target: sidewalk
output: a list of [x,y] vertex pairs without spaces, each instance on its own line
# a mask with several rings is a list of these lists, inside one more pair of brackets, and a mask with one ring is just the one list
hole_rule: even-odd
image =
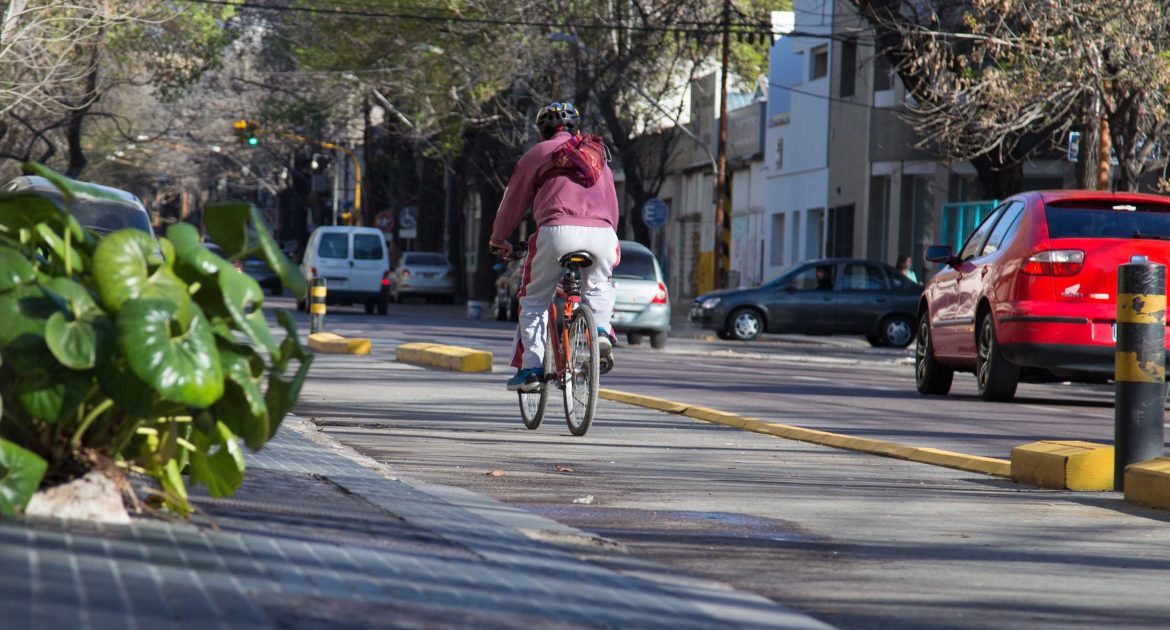
[[[259,454],[249,454],[249,469],[243,488],[229,499],[193,498],[201,513],[190,522],[171,523],[137,517],[130,526],[106,526],[74,521],[6,520],[0,523],[2,591],[0,595],[0,616],[10,628],[314,628],[431,627],[760,627],[819,628],[828,627],[758,596],[708,582],[680,578],[665,568],[622,555],[616,544],[461,489],[400,481],[379,470],[379,465],[329,441],[305,420],[289,418],[278,436]],[[582,551],[610,559],[599,564],[579,559]]]

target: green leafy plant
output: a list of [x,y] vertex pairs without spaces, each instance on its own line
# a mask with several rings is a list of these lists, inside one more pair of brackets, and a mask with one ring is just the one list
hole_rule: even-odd
[[104,191],[65,178],[38,165],[25,165],[26,171],[49,178],[60,190],[61,200],[37,192],[0,192],[0,402],[0,514],[20,513],[37,487],[66,481],[106,462],[153,477],[159,483],[158,498],[171,511],[188,514],[186,483],[204,484],[213,496],[230,495],[242,484],[245,463],[239,442],[256,451],[273,436],[299,394],[313,357],[301,345],[291,313],[277,310],[274,315],[285,336],[277,341],[262,311],[263,293],[256,281],[236,269],[231,261],[260,254],[300,300],[306,296],[306,281],[273,240],[258,210],[244,203],[210,205],[205,212],[206,231],[223,248],[225,259],[207,250],[196,227],[183,223],[172,225],[163,239],[129,228],[101,237],[80,225],[68,210],[75,196],[104,197]]

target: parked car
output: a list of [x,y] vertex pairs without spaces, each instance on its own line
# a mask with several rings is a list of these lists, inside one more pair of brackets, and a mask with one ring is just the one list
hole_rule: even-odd
[[670,328],[671,311],[669,297],[660,266],[652,252],[644,246],[634,241],[620,241],[620,260],[613,272],[613,280],[616,290],[616,300],[611,322],[615,332],[627,334],[629,344],[639,344],[643,335],[648,335],[653,348],[664,348]]
[[[300,268],[305,278],[311,282],[318,277],[326,280],[326,304],[350,305],[361,302],[369,315],[376,310],[380,316],[388,313],[389,260],[383,234],[378,228],[353,226],[322,226],[315,229],[307,242]],[[306,310],[306,301],[298,300],[298,310]]]
[[926,259],[946,266],[928,281],[918,311],[915,383],[920,394],[948,394],[955,371],[974,372],[980,397],[991,402],[1012,400],[1019,382],[1051,380],[1104,381],[1114,377],[1117,267],[1139,254],[1162,264],[1170,263],[1170,199],[1153,195],[1068,190],[1027,192],[1010,197],[991,212],[971,234],[956,255],[948,245],[927,248]]
[[131,193],[119,189],[86,182],[87,187],[98,189],[109,197],[88,196],[84,192],[76,194],[72,204],[65,204],[62,194],[49,180],[39,176],[20,176],[10,181],[5,187],[6,191],[15,192],[29,191],[51,198],[66,206],[82,226],[90,228],[100,233],[106,233],[125,228],[135,228],[154,235],[149,216],[139,198]]
[[283,291],[283,285],[278,275],[269,265],[267,261],[260,257],[250,256],[243,260],[240,269],[246,274],[256,280],[258,284],[272,295],[281,295]]
[[441,252],[406,252],[401,256],[390,277],[390,298],[397,303],[409,296],[422,296],[428,299],[435,298],[449,304],[454,303],[456,269]]
[[922,287],[883,262],[857,259],[821,259],[799,263],[789,271],[758,287],[718,291],[697,296],[689,314],[690,320],[703,327],[715,330],[723,339],[752,340],[762,333],[837,334],[861,334],[874,346],[906,347],[913,341],[916,309]]

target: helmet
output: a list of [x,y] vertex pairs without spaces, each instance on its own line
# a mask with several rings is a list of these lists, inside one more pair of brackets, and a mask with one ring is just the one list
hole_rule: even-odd
[[577,130],[580,117],[579,113],[573,104],[569,103],[554,102],[540,110],[536,117],[536,125],[542,137],[547,138],[552,136],[558,126],[571,133]]

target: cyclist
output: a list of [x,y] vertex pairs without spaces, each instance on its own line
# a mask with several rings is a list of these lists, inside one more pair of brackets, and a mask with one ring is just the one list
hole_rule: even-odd
[[618,208],[615,187],[606,152],[600,138],[579,133],[580,112],[570,103],[555,102],[539,110],[535,122],[542,140],[524,154],[515,167],[494,220],[489,246],[500,256],[510,256],[513,248],[507,240],[531,207],[537,230],[529,239],[519,298],[520,308],[512,366],[518,370],[506,383],[509,390],[530,391],[537,388],[543,375],[543,357],[547,334],[547,313],[560,278],[559,257],[582,249],[593,255],[594,264],[584,270],[582,300],[594,313],[601,355],[610,354],[615,337],[609,324],[616,297],[610,274],[621,256],[616,231]]

